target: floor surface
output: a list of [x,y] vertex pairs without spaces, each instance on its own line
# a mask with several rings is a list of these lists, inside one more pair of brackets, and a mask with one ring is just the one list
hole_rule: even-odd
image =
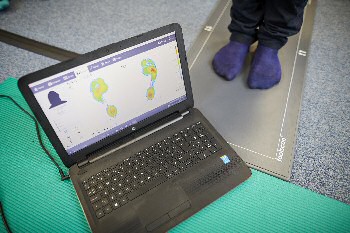
[[[350,35],[350,2],[346,0],[337,0],[331,1],[319,0],[316,12],[315,21],[310,49],[308,53],[308,59],[305,85],[300,116],[292,171],[291,182],[314,191],[350,204],[350,44],[348,39]],[[76,52],[81,53],[87,52],[108,44],[172,22],[179,22],[183,27],[186,46],[190,48],[216,5],[217,1],[184,1],[159,1],[151,0],[146,2],[139,0],[118,2],[110,0],[98,1],[42,1],[38,0],[26,1],[11,1],[11,9],[0,13],[0,28],[15,33]],[[56,61],[0,43],[0,82],[9,76],[19,77],[25,74],[50,65],[56,63]]]

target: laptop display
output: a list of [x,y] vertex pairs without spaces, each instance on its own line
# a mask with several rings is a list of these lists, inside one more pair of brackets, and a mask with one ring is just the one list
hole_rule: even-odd
[[173,32],[137,45],[100,58],[33,83],[29,84],[31,90],[62,144],[68,155],[71,155],[78,151],[119,132],[174,105],[186,100],[186,92],[175,33]]

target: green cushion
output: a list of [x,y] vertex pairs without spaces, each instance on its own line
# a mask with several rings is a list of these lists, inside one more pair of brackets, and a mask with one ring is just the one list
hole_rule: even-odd
[[[62,182],[56,168],[40,147],[37,138],[34,124],[31,119],[22,112],[8,99],[0,98],[0,197],[10,226],[13,232],[86,232],[90,231],[70,180]],[[171,232],[350,232],[350,206],[255,170],[253,170],[252,177],[247,181],[184,222],[175,227]],[[17,87],[17,79],[10,78],[0,85],[0,94],[10,95],[25,109],[29,109]],[[44,142],[62,167],[64,167],[45,135]],[[5,232],[4,226],[0,223],[0,232]]]

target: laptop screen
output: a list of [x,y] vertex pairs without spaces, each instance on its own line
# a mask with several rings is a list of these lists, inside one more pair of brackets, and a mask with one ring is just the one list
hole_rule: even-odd
[[174,105],[186,100],[186,93],[175,34],[173,32],[84,64],[55,75],[30,84],[30,88],[66,151],[70,155],[99,141],[158,113]]

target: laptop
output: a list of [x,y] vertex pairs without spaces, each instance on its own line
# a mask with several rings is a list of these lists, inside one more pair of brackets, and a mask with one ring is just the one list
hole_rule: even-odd
[[69,173],[86,218],[93,232],[166,232],[240,184],[250,177],[251,172],[243,161],[194,105],[182,32],[179,24],[171,24],[100,49],[22,77],[18,82],[19,88],[64,164],[69,168]]

